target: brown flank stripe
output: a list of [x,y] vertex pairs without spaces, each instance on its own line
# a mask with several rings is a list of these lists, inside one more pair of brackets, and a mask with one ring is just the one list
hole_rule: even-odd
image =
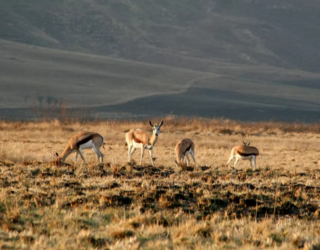
[[134,138],[134,133],[133,136],[133,140],[137,143],[143,143],[141,144],[145,145],[148,144],[144,142],[135,137]]
[[188,152],[191,148],[191,143],[190,146],[186,149],[184,153]]
[[256,156],[260,154],[258,153],[244,153],[237,151],[237,155],[238,153],[241,157],[242,156],[246,157],[254,155]]
[[78,147],[80,147],[80,145],[84,144],[93,139],[97,134],[95,134],[97,133],[93,134],[77,142],[76,145]]

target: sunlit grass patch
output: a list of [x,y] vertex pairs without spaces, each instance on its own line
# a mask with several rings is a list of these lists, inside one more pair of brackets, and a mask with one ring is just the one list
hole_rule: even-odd
[[[63,125],[55,121],[49,134],[50,124],[32,123],[23,125],[34,129],[30,132],[19,125],[10,124],[7,131],[0,130],[6,146],[0,149],[0,217],[1,221],[0,234],[6,248],[16,248],[23,246],[36,249],[59,248],[69,245],[79,248],[142,249],[255,249],[259,248],[284,249],[312,248],[318,246],[319,218],[319,190],[320,166],[318,166],[317,152],[320,151],[317,135],[283,131],[274,135],[245,135],[262,153],[257,159],[257,169],[251,168],[248,161],[240,161],[236,167],[225,165],[232,147],[243,140],[242,135],[235,133],[228,135],[215,134],[209,124],[216,126],[228,124],[230,130],[239,131],[246,131],[246,126],[227,121],[221,125],[218,121],[209,121],[196,120],[194,124],[184,124],[168,119],[168,127],[163,127],[153,152],[157,160],[154,166],[149,165],[150,161],[147,157],[141,165],[127,163],[127,149],[124,145],[124,130],[135,126],[143,128],[144,122],[77,123]],[[88,161],[85,165],[82,161],[75,162],[73,156],[67,159],[67,164],[63,166],[49,165],[51,153],[62,150],[73,133],[84,130],[97,131],[106,137],[105,161],[102,165],[98,163],[92,151],[85,151]],[[197,164],[191,167],[175,165],[174,145],[186,134],[176,133],[177,129],[191,136],[197,147],[196,154]],[[251,131],[262,133],[256,124],[250,124]],[[40,135],[38,140],[26,140],[30,135]],[[138,162],[140,155],[135,153],[134,157]],[[302,130],[301,126],[290,129]],[[238,127],[231,129],[231,123]],[[69,129],[60,129],[66,125]],[[20,135],[24,142],[19,141]]]

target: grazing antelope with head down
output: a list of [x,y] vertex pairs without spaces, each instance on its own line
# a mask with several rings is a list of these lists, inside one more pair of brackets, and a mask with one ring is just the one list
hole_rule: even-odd
[[64,162],[69,155],[73,152],[77,153],[76,154],[76,162],[79,154],[84,162],[86,162],[83,154],[82,149],[92,149],[95,153],[97,155],[98,161],[99,159],[101,164],[103,161],[103,157],[104,157],[100,150],[100,148],[104,143],[104,139],[100,134],[92,132],[82,132],[78,134],[73,136],[69,141],[64,150],[60,156],[56,153],[57,157],[56,162]]
[[153,129],[153,134],[151,135],[139,129],[135,129],[131,130],[127,133],[126,134],[126,140],[128,147],[128,152],[129,162],[131,162],[131,157],[136,148],[142,149],[141,150],[140,166],[142,164],[142,160],[144,153],[144,149],[149,149],[150,156],[152,165],[154,166],[153,157],[153,148],[155,144],[157,141],[160,129],[163,124],[163,120],[157,125],[153,125],[151,121],[149,121],[149,123]]
[[250,145],[250,141],[249,143],[243,142],[243,145],[237,145],[232,148],[231,152],[227,165],[234,159],[232,158],[236,158],[234,165],[235,167],[239,159],[245,160],[243,159],[249,159],[250,163],[250,166],[252,166],[252,160],[254,164],[255,169],[256,167],[256,158],[259,154],[259,152],[257,148],[252,146],[248,146]]
[[183,139],[177,143],[175,149],[176,158],[175,162],[178,167],[184,160],[184,158],[186,158],[187,164],[188,167],[190,163],[190,161],[188,155],[191,154],[194,164],[196,163],[194,154],[195,152],[195,146],[192,140],[190,139]]

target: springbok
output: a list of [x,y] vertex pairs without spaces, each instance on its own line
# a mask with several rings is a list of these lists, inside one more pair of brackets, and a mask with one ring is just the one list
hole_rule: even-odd
[[102,164],[104,155],[101,153],[100,148],[104,144],[104,138],[100,134],[93,132],[82,132],[78,134],[73,136],[69,141],[60,157],[57,152],[55,155],[58,158],[55,160],[58,164],[60,162],[64,162],[69,155],[73,152],[77,153],[76,154],[75,159],[77,162],[78,155],[79,153],[85,164],[85,158],[82,151],[84,149],[92,149],[95,153],[97,155],[98,161],[99,159]]
[[128,146],[128,152],[129,162],[131,162],[131,157],[133,153],[137,148],[141,149],[141,152],[140,165],[142,164],[142,160],[144,153],[144,149],[149,149],[150,156],[152,165],[154,166],[153,157],[153,148],[155,144],[157,141],[160,129],[163,124],[163,120],[157,125],[153,125],[151,121],[149,121],[150,126],[152,127],[153,131],[152,135],[149,134],[145,132],[140,129],[135,129],[131,130],[127,133],[126,134],[126,142]]
[[231,152],[227,165],[234,159],[232,158],[236,158],[234,165],[235,167],[239,159],[243,159],[241,160],[248,159],[250,162],[250,166],[252,166],[252,160],[254,164],[255,169],[256,167],[256,158],[259,154],[259,152],[257,148],[252,146],[250,146],[250,142],[247,143],[243,141],[243,145],[237,145],[232,148]]
[[195,164],[196,163],[194,154],[195,152],[195,146],[192,140],[190,139],[183,139],[177,143],[175,149],[176,158],[175,162],[178,167],[184,160],[184,158],[186,158],[187,164],[188,167],[190,163],[190,161],[188,156],[190,153]]

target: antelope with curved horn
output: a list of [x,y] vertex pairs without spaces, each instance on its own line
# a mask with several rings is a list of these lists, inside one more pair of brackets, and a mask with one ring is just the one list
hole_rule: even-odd
[[243,141],[243,145],[237,145],[232,148],[230,156],[228,161],[226,165],[228,165],[234,157],[235,158],[236,158],[234,165],[235,167],[239,159],[243,159],[241,160],[248,159],[250,162],[250,166],[252,166],[252,160],[254,164],[255,169],[256,167],[256,158],[259,154],[259,152],[257,148],[252,146],[250,146],[250,142],[247,143]]
[[184,160],[184,158],[186,158],[187,164],[188,167],[190,163],[190,161],[188,155],[190,154],[193,160],[194,164],[196,163],[194,154],[195,152],[195,146],[192,140],[190,139],[183,139],[177,143],[175,149],[176,158],[175,162],[178,167]]
[[131,157],[133,153],[137,148],[141,150],[140,165],[142,164],[142,160],[144,153],[144,149],[149,149],[150,156],[152,165],[154,166],[153,157],[153,148],[155,144],[157,141],[160,129],[163,124],[163,120],[157,125],[153,125],[151,121],[149,121],[150,126],[152,127],[153,131],[152,135],[149,134],[139,129],[135,129],[131,130],[127,133],[126,134],[126,140],[128,147],[128,152],[129,162],[131,162]]
[[97,133],[93,132],[82,132],[78,134],[73,136],[69,141],[64,150],[60,156],[56,152],[55,156],[57,157],[56,162],[64,162],[69,155],[74,152],[76,153],[75,160],[77,161],[78,155],[79,153],[85,164],[85,158],[82,151],[84,149],[92,149],[95,153],[97,155],[98,161],[99,159],[102,164],[104,155],[101,153],[100,148],[104,144],[104,137]]

